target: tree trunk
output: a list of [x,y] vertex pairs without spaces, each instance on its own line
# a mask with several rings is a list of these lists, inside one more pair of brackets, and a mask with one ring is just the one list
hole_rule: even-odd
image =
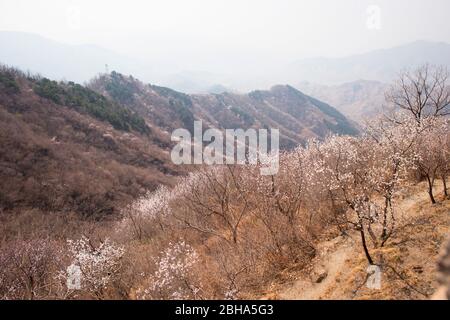
[[237,244],[237,240],[238,236],[237,232],[237,228],[236,228],[232,230],[233,242],[235,244]]
[[436,201],[433,194],[433,184],[432,180],[431,180],[429,175],[427,175],[428,188],[428,192],[430,199],[433,205],[434,204],[436,203]]
[[381,246],[383,246],[384,242],[387,237],[388,212],[389,200],[387,196],[385,196],[385,202],[383,210],[383,225],[382,223],[383,228],[381,236],[382,244]]
[[446,178],[445,176],[442,176],[442,179],[444,191],[444,195],[447,197],[448,197],[448,193],[447,189]]
[[360,230],[362,245],[367,259],[370,265],[374,265],[373,261],[368,250],[364,231],[363,226],[361,226]]

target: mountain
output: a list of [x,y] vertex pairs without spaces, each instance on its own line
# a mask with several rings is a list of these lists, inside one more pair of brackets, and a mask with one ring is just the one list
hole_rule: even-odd
[[232,128],[280,128],[280,147],[285,148],[292,148],[310,138],[324,138],[328,133],[347,134],[357,134],[357,130],[352,122],[331,106],[304,94],[289,85],[277,85],[266,91],[260,90],[244,94],[226,92],[218,94],[193,94],[189,95],[166,88],[143,83],[132,77],[128,77],[115,72],[108,75],[103,75],[90,82],[89,87],[98,92],[125,105],[132,110],[146,118],[151,128],[156,127],[168,132],[180,127],[192,130],[193,120],[202,120],[205,127],[223,129]]
[[450,67],[450,44],[441,42],[417,41],[415,42],[391,48],[372,51],[367,53],[338,58],[315,58],[299,60],[286,67],[281,73],[292,83],[297,83],[301,81],[306,81],[323,84],[336,84],[355,81],[359,79],[371,80],[385,82],[391,82],[403,68],[411,68],[426,63],[446,66]]
[[173,73],[163,70],[156,70],[150,62],[119,54],[113,51],[94,45],[71,45],[56,41],[36,34],[12,31],[0,31],[0,61],[4,64],[34,73],[38,73],[50,79],[68,79],[80,83],[84,83],[100,73],[104,73],[109,68],[133,75],[147,82],[156,80],[163,85],[185,92],[200,92],[204,93],[225,91],[224,85],[229,80],[225,75],[199,71],[184,71]]
[[306,93],[332,105],[347,117],[358,122],[364,121],[364,119],[372,117],[382,112],[385,101],[385,93],[388,89],[389,85],[378,81],[360,80],[355,81],[337,85],[321,85],[308,82],[301,82],[296,87]]
[[184,168],[172,164],[169,155],[171,147],[170,139],[147,126],[144,118],[123,106],[87,88],[72,82],[63,83],[24,74],[18,70],[0,67],[0,151],[0,212],[4,210],[40,210],[44,212],[75,212],[84,216],[104,216],[117,212],[125,205],[148,190],[152,190],[161,184],[171,184],[174,175],[182,174]]
[[218,74],[210,72],[198,71],[183,71],[178,73],[161,76],[157,81],[162,85],[167,86],[176,90],[189,93],[221,93],[225,91],[231,91],[226,84],[232,82],[229,76],[222,74]]
[[0,183],[0,210],[32,210],[70,212],[96,217],[116,213],[135,198],[163,184],[169,185],[174,182],[174,176],[186,174],[190,169],[185,166],[175,166],[170,159],[170,152],[174,144],[170,139],[172,131],[177,128],[186,128],[192,131],[194,120],[203,120],[204,127],[227,128],[279,128],[281,133],[280,144],[283,149],[291,148],[311,137],[324,138],[328,133],[357,134],[357,129],[343,115],[329,105],[312,98],[289,86],[276,86],[268,91],[256,91],[241,95],[232,93],[189,95],[164,87],[144,83],[131,76],[125,76],[116,72],[100,75],[85,86],[69,81],[56,81],[24,73],[16,69],[0,66]]
[[5,31],[0,31],[0,61],[5,64],[16,67],[22,70],[28,70],[34,73],[38,73],[46,77],[53,79],[68,79],[80,83],[87,81],[100,72],[105,72],[106,65],[112,68],[122,70],[127,73],[141,75],[148,74],[152,71],[147,64],[121,55],[109,50],[93,45],[70,45],[58,42],[35,34],[19,32]]
[[286,83],[297,84],[304,81],[324,85],[338,85],[362,80],[375,81],[389,84],[403,68],[413,68],[426,63],[450,67],[450,44],[442,42],[422,41],[417,41],[409,43],[389,48],[375,50],[364,53],[334,58],[317,57],[298,60],[284,65],[275,66],[254,72],[243,72],[235,71],[234,76],[207,72],[181,72],[164,79],[163,84],[182,91],[194,93],[207,92],[210,87],[218,84],[241,91],[247,91],[255,88],[268,87],[274,83]]
[[308,138],[324,138],[328,133],[349,134],[358,133],[353,124],[334,108],[324,103],[302,93],[289,85],[277,85],[268,90],[260,90],[251,92],[247,94],[239,94],[227,93],[207,95],[193,95],[194,107],[198,114],[203,114],[206,122],[216,127],[227,128],[241,127],[270,128],[280,128],[280,146],[284,148],[292,148],[300,143],[304,143]]
[[248,72],[241,70],[232,70],[225,74],[212,71],[186,70],[175,70],[157,69],[159,64],[122,55],[95,45],[71,45],[52,40],[36,34],[10,31],[0,31],[0,61],[5,64],[36,73],[52,79],[68,79],[80,83],[88,81],[97,74],[106,72],[106,64],[110,70],[119,70],[125,74],[132,74],[145,82],[156,82],[164,86],[188,93],[221,93],[225,91],[238,91],[245,92],[259,88],[268,88],[275,83],[286,83],[297,84],[304,81],[326,85],[334,85],[364,79],[389,83],[402,68],[415,66],[426,62],[450,66],[450,44],[424,41],[418,41],[393,48],[377,50],[361,54],[338,58],[315,58],[299,60],[289,64]]

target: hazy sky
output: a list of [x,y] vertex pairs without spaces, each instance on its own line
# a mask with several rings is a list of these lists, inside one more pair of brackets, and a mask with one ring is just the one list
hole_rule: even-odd
[[225,71],[234,67],[251,69],[312,56],[341,56],[405,43],[419,39],[450,42],[450,29],[448,25],[450,8],[450,1],[444,0],[256,0],[149,0],[145,1],[79,0],[0,0],[0,30],[10,30],[32,32],[63,42],[76,44],[83,43],[95,44],[125,54],[147,60],[155,61],[181,69]]

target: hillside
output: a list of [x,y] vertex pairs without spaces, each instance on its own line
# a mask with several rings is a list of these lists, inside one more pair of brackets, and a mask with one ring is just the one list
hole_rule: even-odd
[[310,138],[323,138],[330,133],[354,135],[358,132],[353,123],[346,119],[342,114],[332,107],[303,93],[288,85],[277,85],[266,91],[254,91],[247,94],[224,93],[218,94],[193,94],[189,95],[166,88],[153,85],[147,85],[132,77],[127,77],[115,72],[108,75],[103,75],[89,83],[89,87],[125,105],[147,119],[151,128],[157,127],[169,132],[178,127],[192,129],[194,119],[204,121],[204,127],[212,127],[220,129],[235,128],[279,128],[281,136],[280,147],[285,148],[292,148]]
[[263,128],[268,127],[280,129],[281,139],[280,145],[285,148],[292,148],[310,138],[322,138],[331,133],[355,135],[357,131],[352,123],[334,108],[324,103],[306,95],[288,85],[278,85],[273,87],[268,91],[254,91],[244,95],[226,93],[213,95],[194,95],[194,108],[198,109],[198,114],[206,114],[212,123],[224,128],[232,127],[254,127]]
[[190,96],[167,88],[144,83],[130,76],[125,76],[119,73],[113,71],[110,75],[102,75],[90,81],[88,85],[90,88],[114,101],[123,105],[146,119],[147,124],[153,129],[162,131],[169,138],[172,131],[177,128],[185,128],[189,129],[193,127],[194,116],[192,108],[192,102]]
[[128,109],[111,101],[89,89],[73,83],[59,83],[43,78],[27,76],[16,70],[5,68],[1,68],[0,73],[0,143],[2,147],[0,151],[0,210],[31,208],[44,211],[76,212],[88,216],[94,215],[101,216],[116,212],[124,205],[147,190],[154,190],[157,185],[170,183],[172,175],[180,173],[183,169],[173,166],[168,155],[170,140],[156,134],[148,128],[144,119]]
[[229,128],[260,128],[271,127],[281,129],[281,148],[291,148],[311,137],[324,138],[328,133],[357,134],[356,130],[348,120],[333,108],[288,86],[276,86],[269,91],[257,91],[244,95],[231,94],[189,95],[155,85],[147,85],[132,77],[127,77],[115,72],[93,79],[87,87],[71,82],[58,82],[3,67],[0,73],[0,99],[1,143],[3,147],[0,154],[0,209],[5,210],[31,208],[46,211],[72,211],[88,216],[102,216],[117,212],[133,199],[162,184],[171,184],[174,176],[185,173],[189,169],[173,165],[168,154],[173,144],[170,140],[171,132],[177,128],[192,129],[194,120],[204,120],[204,127]]

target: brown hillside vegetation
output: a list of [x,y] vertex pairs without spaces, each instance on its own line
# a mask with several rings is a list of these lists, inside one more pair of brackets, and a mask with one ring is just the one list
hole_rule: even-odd
[[[0,85],[0,177],[0,210],[7,210],[25,208],[39,209],[45,212],[51,211],[66,212],[74,211],[86,216],[94,215],[100,217],[117,211],[117,209],[148,190],[154,190],[157,185],[170,183],[170,176],[178,174],[181,168],[172,166],[167,152],[171,142],[150,133],[115,129],[114,125],[91,116],[85,111],[79,112],[77,108],[55,102],[50,98],[39,96],[35,91],[39,78],[34,79],[12,69],[2,68],[0,76],[9,81],[9,87],[4,80]],[[57,96],[64,104],[65,92]]]
[[[436,288],[433,278],[436,254],[448,229],[448,201],[435,184],[433,188],[436,204],[431,205],[426,182],[417,184],[417,166],[409,166],[410,161],[420,161],[421,144],[411,144],[419,135],[428,141],[442,132],[449,133],[447,121],[433,120],[430,125],[417,131],[415,124],[391,125],[378,135],[361,138],[331,137],[322,143],[316,142],[281,155],[280,170],[276,176],[260,176],[258,166],[237,166],[205,167],[180,180],[174,188],[162,187],[138,200],[124,210],[120,220],[100,223],[78,221],[67,216],[39,217],[24,214],[14,217],[3,216],[2,227],[3,241],[0,259],[3,298],[51,298],[192,299],[219,298],[237,299],[261,297],[268,290],[279,294],[270,297],[299,298],[427,298]],[[295,270],[312,274],[315,282],[323,283],[319,287],[298,281],[293,289],[277,290],[270,286],[286,274],[295,275]],[[379,292],[364,289],[367,264],[379,265],[383,272],[383,287]],[[67,266],[79,266],[83,271],[82,286],[74,290],[66,287]],[[448,144],[437,144],[441,156],[447,157]],[[23,275],[18,271],[29,270]],[[17,259],[18,254],[26,259]]]
[[318,138],[322,139],[329,134],[343,134],[356,135],[358,131],[353,123],[332,107],[320,101],[306,95],[290,86],[278,85],[267,91],[255,91],[245,94],[224,93],[219,94],[188,95],[170,89],[143,83],[136,79],[113,72],[109,75],[102,75],[90,82],[89,87],[125,105],[145,117],[152,128],[160,128],[164,131],[170,132],[177,127],[192,129],[194,120],[203,120],[205,128],[231,129],[240,128],[278,128],[280,132],[280,147],[284,149],[291,149],[311,138]]
[[131,201],[162,184],[172,184],[172,177],[187,172],[186,168],[173,165],[168,154],[173,144],[170,140],[170,132],[178,127],[192,130],[194,120],[204,120],[205,127],[228,128],[281,128],[281,147],[291,148],[311,137],[323,138],[330,133],[357,133],[356,129],[336,110],[287,86],[274,87],[271,91],[254,92],[248,95],[218,95],[190,96],[167,88],[144,84],[131,76],[127,77],[115,72],[97,77],[86,87],[70,82],[58,82],[32,75],[27,75],[15,69],[2,67],[0,71],[0,115],[1,127],[0,174],[1,180],[0,209],[5,210],[24,208],[63,212],[74,211],[83,215],[101,217],[116,212]]

